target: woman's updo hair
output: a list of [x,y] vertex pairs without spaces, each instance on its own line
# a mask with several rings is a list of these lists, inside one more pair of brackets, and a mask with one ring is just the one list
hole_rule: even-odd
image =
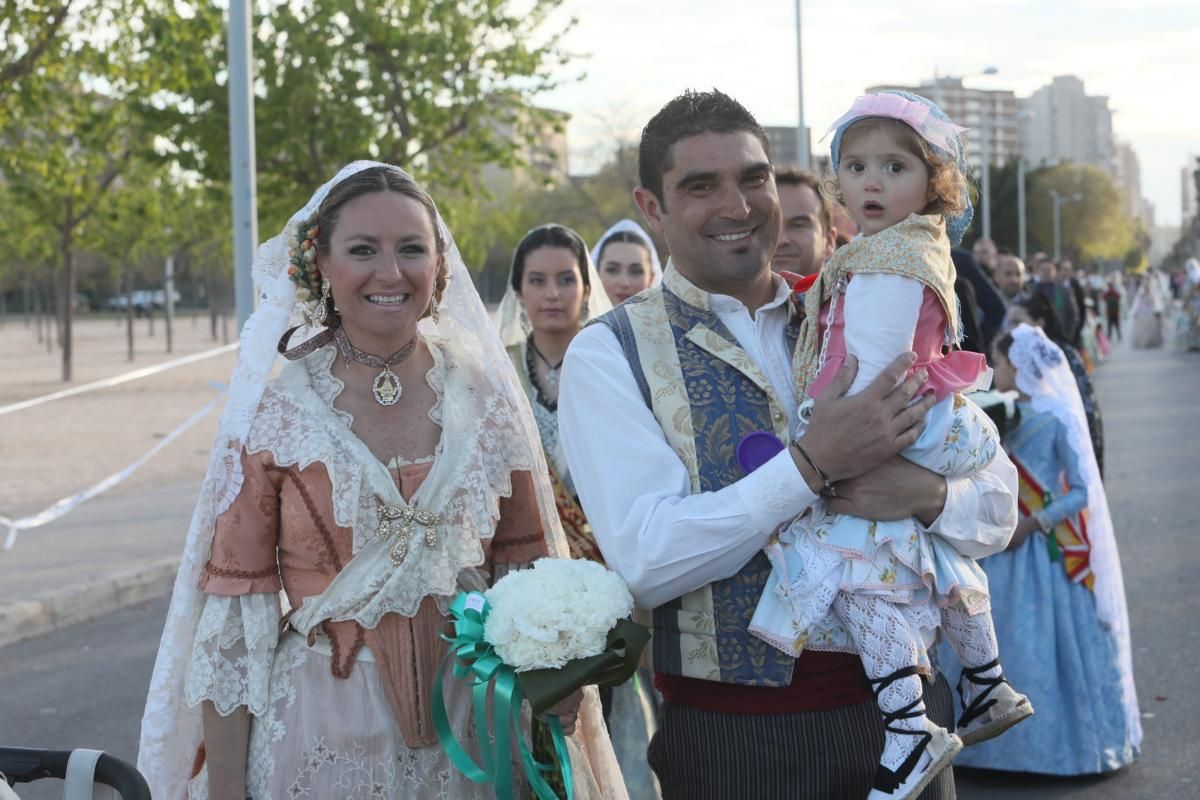
[[627,230],[622,230],[612,234],[603,241],[598,251],[598,261],[603,261],[604,253],[608,246],[613,243],[627,243],[637,245],[650,254],[646,241],[635,233]]
[[448,268],[445,258],[445,243],[438,225],[438,213],[433,198],[412,178],[397,168],[386,166],[376,166],[358,172],[332,187],[319,208],[314,222],[318,228],[316,243],[318,254],[325,257],[329,256],[331,239],[343,208],[352,201],[364,195],[383,192],[393,192],[412,198],[422,205],[427,212],[434,235],[438,259],[438,265],[434,283],[433,304],[439,303],[447,286]]
[[526,260],[529,254],[542,247],[556,247],[569,250],[574,254],[585,290],[590,291],[590,281],[587,248],[581,236],[573,230],[558,224],[548,224],[529,231],[518,245],[514,252],[510,280],[512,288],[515,292],[520,292]]
[[[922,215],[941,214],[947,217],[954,217],[963,213],[967,208],[965,200],[968,196],[968,179],[958,167],[954,159],[941,153],[905,122],[888,117],[865,117],[850,124],[842,135],[841,148],[843,153],[855,139],[874,131],[882,131],[888,134],[902,147],[925,164],[933,197],[921,211]],[[833,194],[844,204],[836,173],[829,182]]]
[[1016,303],[1027,312],[1032,320],[1038,321],[1046,337],[1060,346],[1067,342],[1060,316],[1046,294],[1039,291],[1036,291]]

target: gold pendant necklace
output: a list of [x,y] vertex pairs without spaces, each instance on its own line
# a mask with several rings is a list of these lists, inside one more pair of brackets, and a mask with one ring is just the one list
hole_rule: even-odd
[[340,353],[347,368],[351,360],[373,368],[378,368],[382,370],[375,378],[372,385],[372,393],[377,403],[385,407],[394,405],[401,398],[402,388],[399,378],[391,367],[406,360],[415,350],[418,339],[416,335],[403,347],[386,359],[361,351],[352,344],[343,328],[338,327],[333,334]]

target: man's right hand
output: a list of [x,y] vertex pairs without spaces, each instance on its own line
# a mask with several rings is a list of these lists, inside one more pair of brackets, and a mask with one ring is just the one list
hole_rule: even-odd
[[900,383],[901,379],[915,361],[915,354],[907,353],[900,356],[881,372],[866,389],[853,396],[845,396],[857,373],[857,360],[850,355],[829,386],[814,403],[810,423],[800,442],[815,464],[833,481],[856,477],[873,469],[916,442],[923,429],[925,413],[937,402],[931,394],[910,406],[910,402],[928,377],[923,369]]

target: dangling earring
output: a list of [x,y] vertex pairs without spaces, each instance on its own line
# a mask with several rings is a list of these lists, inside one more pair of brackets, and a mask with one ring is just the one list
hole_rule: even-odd
[[309,323],[314,327],[326,325],[329,315],[329,306],[331,302],[331,284],[328,278],[322,278],[321,287],[321,295],[314,310],[309,316]]
[[438,298],[435,296],[431,298],[431,302],[429,310],[429,316],[436,325],[439,320],[439,307]]
[[524,305],[522,304],[519,317],[522,330],[527,337],[532,333],[532,326],[525,309]]

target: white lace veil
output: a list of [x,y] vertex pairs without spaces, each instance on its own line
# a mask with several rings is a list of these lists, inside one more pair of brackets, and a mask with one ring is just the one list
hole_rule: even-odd
[[1122,574],[1112,520],[1089,432],[1085,411],[1076,380],[1061,349],[1049,339],[1039,327],[1022,323],[1012,331],[1013,343],[1007,356],[1015,369],[1017,389],[1030,397],[1034,410],[1053,414],[1066,428],[1069,441],[1087,485],[1087,530],[1091,545],[1090,567],[1095,577],[1094,593],[1099,620],[1115,637],[1128,730],[1135,745],[1140,744],[1142,734],[1132,667],[1130,632]]
[[[505,293],[494,315],[494,323],[502,345],[507,348],[524,341],[529,336],[521,321],[522,303],[512,285],[512,271],[515,264],[510,264],[510,270],[507,277]],[[589,256],[587,260],[589,295],[584,308],[583,322],[594,319],[610,310],[612,306],[604,290],[595,266],[594,259]],[[540,226],[527,232],[522,238],[522,242],[532,234],[545,226]],[[520,242],[514,250],[514,263],[516,253],[520,246]],[[578,236],[572,229],[567,228],[573,235]],[[587,255],[586,244],[583,249]]]
[[610,237],[619,233],[631,233],[643,241],[650,254],[651,264],[651,278],[649,286],[654,287],[662,281],[663,270],[656,246],[652,239],[638,223],[631,219],[625,218],[612,225],[598,240],[591,252],[591,257],[594,264],[599,265],[603,247]]
[[[305,206],[294,214],[282,232],[259,246],[253,267],[257,306],[241,332],[239,354],[210,462],[192,519],[159,648],[142,723],[138,765],[157,798],[183,798],[202,733],[199,707],[188,707],[184,699],[184,687],[197,624],[205,599],[197,587],[210,550],[216,520],[231,504],[243,484],[241,455],[265,389],[278,360],[277,343],[288,326],[302,322],[294,285],[287,273],[289,241],[297,225],[312,220],[331,188],[359,171],[388,165],[360,160],[344,167],[333,179],[318,189]],[[439,215],[436,221],[444,241],[449,282],[439,307],[439,328],[455,322],[455,331],[471,340],[466,344],[487,364],[509,364],[509,360],[491,325],[453,238]],[[568,557],[568,550],[557,515],[536,426],[527,400],[512,369],[487,370],[481,390],[507,397],[518,418],[512,422],[529,448],[519,456],[526,464],[534,464],[533,477],[549,552],[552,556]],[[429,318],[420,323],[421,327],[435,324]]]

